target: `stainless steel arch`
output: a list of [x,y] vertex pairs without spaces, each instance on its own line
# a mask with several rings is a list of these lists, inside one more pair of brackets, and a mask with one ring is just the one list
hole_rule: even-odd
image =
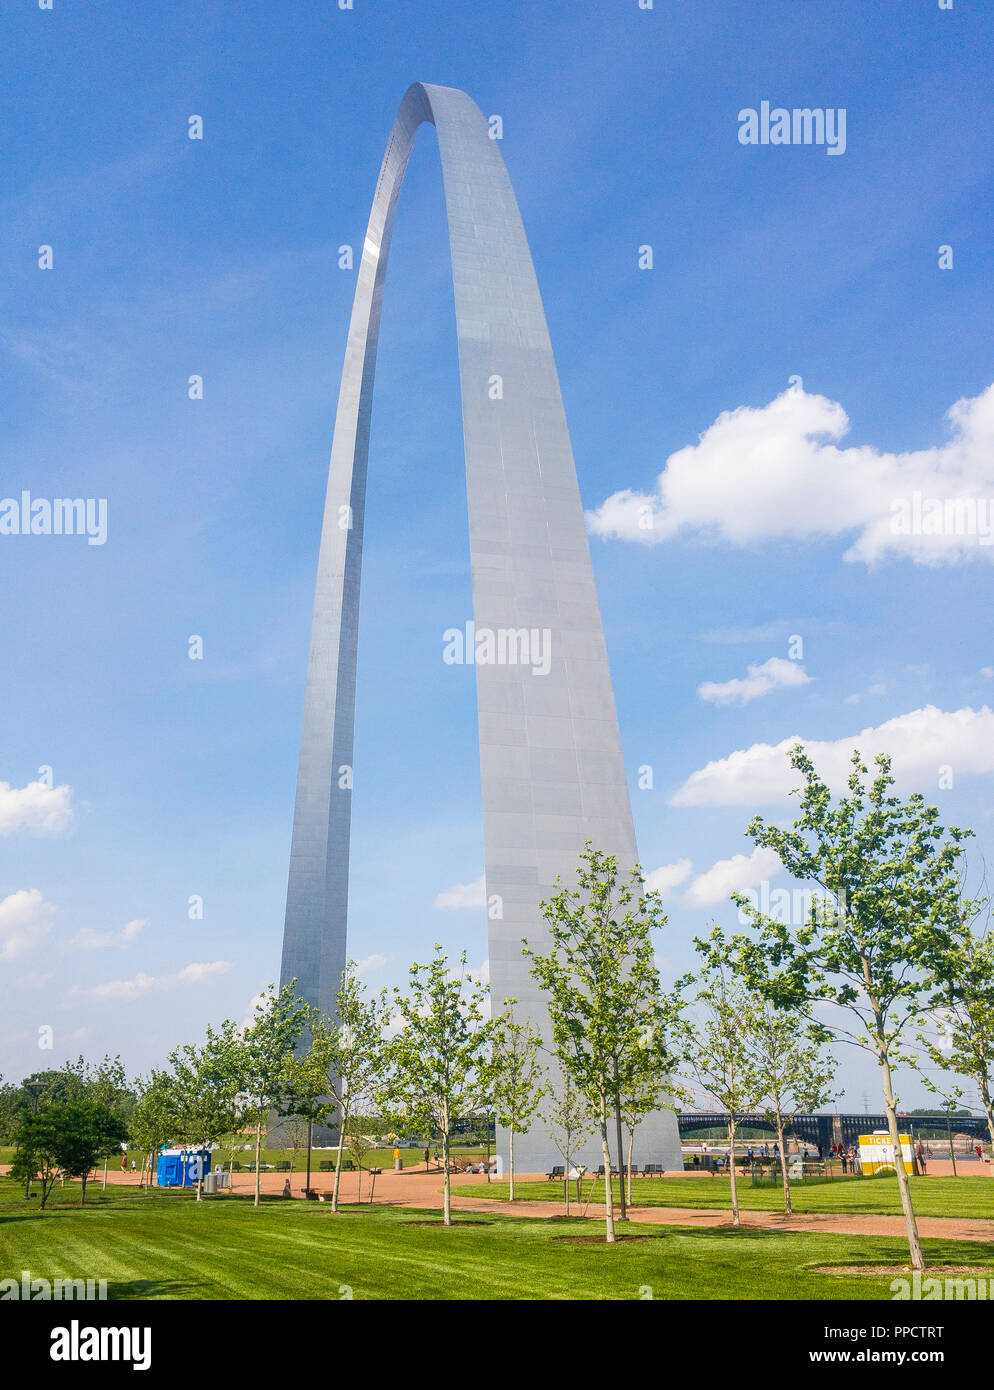
[[[544,1006],[521,956],[520,940],[545,940],[538,902],[550,894],[557,873],[571,880],[586,837],[630,865],[636,848],[615,707],[577,480],[551,345],[527,240],[499,147],[476,103],[459,90],[414,83],[403,98],[386,148],[364,243],[348,338],[331,456],[318,569],[296,796],[281,975],[284,983],[295,977],[304,998],[330,1012],[345,961],[357,636],[368,441],[382,296],[398,196],[416,131],[424,121],[435,124],[442,164],[455,299],[467,478],[475,629],[514,632],[504,656],[549,652],[548,673],[527,662],[476,665],[491,979],[495,1008],[509,996],[547,1032]],[[640,1131],[640,1160],[678,1163],[679,1143],[675,1119],[666,1112]],[[537,1131],[515,1142],[521,1171],[556,1160],[549,1138]]]

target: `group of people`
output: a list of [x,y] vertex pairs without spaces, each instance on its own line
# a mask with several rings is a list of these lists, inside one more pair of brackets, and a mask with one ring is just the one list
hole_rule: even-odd
[[854,1175],[861,1175],[862,1171],[858,1148],[852,1145],[846,1146],[840,1143],[831,1145],[831,1157],[840,1163],[843,1174],[850,1173]]

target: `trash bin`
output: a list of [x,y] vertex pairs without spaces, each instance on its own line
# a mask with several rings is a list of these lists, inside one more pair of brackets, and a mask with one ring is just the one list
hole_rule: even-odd
[[216,1195],[217,1191],[217,1173],[211,1170],[204,1179],[204,1190],[207,1195]]

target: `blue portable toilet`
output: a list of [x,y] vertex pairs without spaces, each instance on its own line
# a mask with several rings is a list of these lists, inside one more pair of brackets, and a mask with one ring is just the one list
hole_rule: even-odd
[[159,1187],[192,1187],[211,1171],[211,1155],[208,1149],[196,1149],[175,1148],[161,1150],[157,1163],[157,1182]]

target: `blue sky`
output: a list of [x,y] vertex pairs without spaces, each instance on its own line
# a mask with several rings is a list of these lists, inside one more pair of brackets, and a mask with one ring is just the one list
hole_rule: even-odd
[[[0,496],[107,498],[108,539],[0,535],[3,649],[0,671],[0,1073],[16,1076],[78,1052],[118,1051],[143,1068],[214,1018],[237,1016],[278,969],[303,685],[322,500],[354,275],[337,267],[340,244],[360,245],[384,142],[403,90],[415,79],[462,87],[504,124],[503,146],[541,284],[585,500],[644,866],[670,885],[666,970],[685,968],[692,934],[729,915],[726,880],[755,878],[762,864],[711,870],[753,849],[742,833],[753,811],[788,816],[770,747],[795,734],[824,743],[826,766],[859,734],[894,751],[905,784],[932,794],[949,820],[977,828],[971,863],[991,855],[990,551],[976,535],[893,538],[888,503],[910,493],[994,498],[994,333],[989,61],[994,15],[981,3],[909,0],[774,7],[747,0],[700,3],[413,3],[174,3],[159,12],[56,0],[51,11],[9,6],[0,225],[4,248]],[[487,952],[483,909],[434,907],[435,897],[483,872],[473,671],[441,662],[442,632],[471,616],[453,309],[434,133],[420,134],[401,201],[385,303],[371,453],[358,698],[351,943],[372,984],[394,984],[437,940],[481,965]],[[762,103],[847,110],[847,150],[740,144],[738,112]],[[877,1096],[872,1069],[846,1058],[847,1105]],[[204,140],[186,138],[190,115],[203,116]],[[204,400],[187,398],[190,375],[204,377]],[[788,664],[790,635],[803,638],[802,660]],[[204,660],[187,658],[192,634],[203,637]],[[203,921],[188,918],[190,896],[204,898]],[[54,787],[25,793],[46,766]]]

